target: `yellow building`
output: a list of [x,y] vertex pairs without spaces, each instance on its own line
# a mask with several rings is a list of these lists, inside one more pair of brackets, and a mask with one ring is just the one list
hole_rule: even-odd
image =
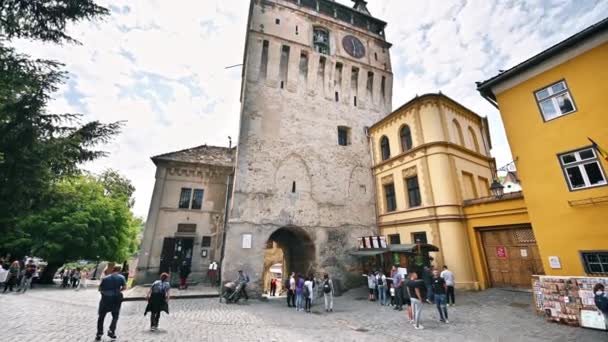
[[489,287],[518,287],[529,288],[531,284],[531,279],[533,275],[545,274],[535,238],[527,211],[522,192],[505,193],[499,197],[492,196],[464,201],[464,209],[470,242],[472,256],[477,277],[479,289],[485,289]]
[[487,120],[442,94],[427,94],[413,99],[369,128],[374,160],[373,173],[375,178],[377,198],[377,220],[381,235],[387,236],[390,244],[404,243],[427,242],[440,248],[433,256],[435,267],[441,267],[446,263],[456,275],[457,287],[474,289],[479,287],[473,261],[463,209],[463,200],[487,196],[493,176],[494,160],[490,156],[490,143]]
[[588,138],[593,139],[600,145],[608,146],[608,112],[605,101],[608,90],[608,18],[598,23],[506,71],[478,85],[478,89],[485,98],[500,109],[508,139],[521,181],[529,215],[539,247],[544,269],[548,275],[568,276],[603,275],[608,274],[608,191],[606,173],[608,164],[593,147]]

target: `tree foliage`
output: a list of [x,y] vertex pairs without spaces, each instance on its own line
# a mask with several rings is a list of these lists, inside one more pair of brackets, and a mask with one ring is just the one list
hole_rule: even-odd
[[107,9],[96,4],[91,0],[2,0],[0,3],[0,36],[5,39],[20,38],[24,38],[35,39],[57,43],[64,41],[75,42],[74,39],[66,34],[66,27],[68,23],[101,18],[109,13]]
[[[80,174],[79,165],[84,162],[91,161],[104,156],[105,152],[94,149],[100,144],[110,141],[120,130],[121,122],[105,124],[98,121],[83,122],[80,114],[47,112],[47,105],[60,84],[66,80],[66,74],[60,62],[34,59],[18,52],[7,44],[14,38],[35,39],[53,43],[78,43],[65,32],[68,24],[84,20],[99,19],[108,14],[108,10],[95,4],[93,0],[0,0],[0,249],[17,256],[32,250],[46,250],[37,245],[27,246],[23,241],[44,241],[35,239],[36,231],[24,230],[41,224],[40,218],[31,214],[45,212],[50,218],[53,211],[61,212],[55,205],[60,202],[61,196],[75,176]],[[54,232],[61,227],[69,230],[66,224],[52,226]],[[86,215],[76,212],[65,217],[77,221],[74,215]],[[60,247],[51,245],[47,248],[49,252]],[[41,227],[41,234],[46,232]],[[13,247],[20,246],[16,251]]]
[[[129,206],[131,198],[114,192],[104,184],[103,177],[98,178],[88,175],[64,178],[53,185],[53,189],[45,198],[48,204],[46,208],[24,217],[17,224],[16,234],[11,237],[9,245],[10,249],[26,250],[32,255],[42,257],[50,263],[59,265],[65,262],[83,259],[92,260],[100,259],[121,261],[126,260],[137,250],[137,238],[142,220],[134,217]],[[130,186],[130,182],[120,176],[121,182]]]

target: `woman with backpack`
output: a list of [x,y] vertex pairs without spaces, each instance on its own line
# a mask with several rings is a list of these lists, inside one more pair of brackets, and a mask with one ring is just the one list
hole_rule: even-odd
[[169,274],[165,273],[162,273],[159,280],[157,280],[153,283],[146,296],[148,303],[145,310],[144,317],[149,312],[151,312],[151,331],[156,331],[158,328],[161,311],[163,311],[169,314],[168,303],[170,296],[170,291]]
[[608,295],[605,291],[604,284],[599,283],[594,286],[593,291],[595,296],[594,298],[595,304],[598,309],[601,313],[603,315],[606,327],[608,328]]
[[325,311],[328,312],[333,312],[333,298],[334,290],[332,280],[330,279],[328,274],[326,273],[323,277],[323,281],[322,286],[324,298],[325,307]]

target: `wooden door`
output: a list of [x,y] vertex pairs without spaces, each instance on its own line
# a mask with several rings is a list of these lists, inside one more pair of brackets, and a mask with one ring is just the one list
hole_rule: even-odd
[[511,228],[480,230],[487,265],[490,284],[494,287],[529,287],[532,275],[539,274],[544,274],[542,264],[534,236],[531,228],[515,227]]

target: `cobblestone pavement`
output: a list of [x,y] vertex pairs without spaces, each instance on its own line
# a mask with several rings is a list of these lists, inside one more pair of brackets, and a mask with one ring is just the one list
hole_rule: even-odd
[[[145,302],[127,302],[123,304],[117,332],[120,341],[265,341],[367,341],[485,341],[570,341],[587,342],[608,341],[608,333],[562,326],[546,322],[532,312],[530,294],[493,290],[477,293],[457,293],[457,306],[450,308],[450,324],[440,324],[437,320],[437,313],[434,306],[426,305],[423,310],[423,324],[426,330],[416,330],[406,322],[405,314],[367,301],[364,290],[354,290],[335,300],[335,312],[326,315],[322,307],[322,300],[317,299],[311,315],[286,308],[285,299],[275,299],[265,302],[252,299],[249,303],[225,305],[216,299],[173,300],[170,304],[171,316],[163,315],[160,322],[161,330],[149,333],[149,317],[143,317]],[[93,341],[95,330],[98,293],[91,289],[79,292],[48,288],[33,290],[21,295],[15,294],[0,295],[0,341]]]

